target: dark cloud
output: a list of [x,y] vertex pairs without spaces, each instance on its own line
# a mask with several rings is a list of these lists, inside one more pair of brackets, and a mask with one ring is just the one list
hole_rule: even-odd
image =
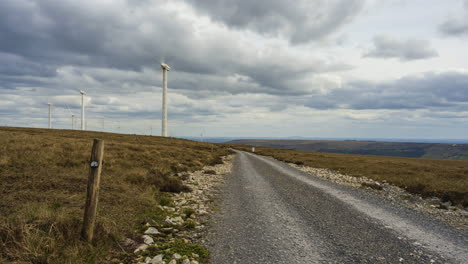
[[439,31],[445,35],[451,36],[455,36],[468,35],[468,1],[466,0],[464,2],[464,11],[461,17],[452,17],[446,20],[446,21],[439,25]]
[[270,36],[285,36],[293,43],[302,43],[321,38],[334,32],[342,26],[351,21],[362,9],[364,1],[360,0],[301,0],[292,2],[280,0],[243,1],[235,0],[207,0],[203,1],[193,0],[186,0],[199,9],[201,13],[207,14],[216,21],[219,21],[233,28],[248,29]]
[[[0,64],[5,65],[0,71],[25,75],[52,76],[57,68],[68,65],[85,68],[112,68],[120,70],[141,72],[144,68],[159,69],[158,64],[163,59],[173,67],[173,72],[187,76],[171,80],[171,85],[178,89],[218,90],[222,87],[233,93],[251,92],[278,93],[302,93],[303,87],[292,86],[291,83],[308,75],[322,72],[347,70],[351,67],[342,63],[312,58],[291,52],[285,47],[263,54],[253,48],[248,41],[239,41],[240,33],[229,34],[220,26],[205,34],[197,35],[194,22],[178,11],[177,7],[170,7],[165,0],[116,2],[74,1],[40,0],[5,0],[0,3],[0,52],[6,56],[0,57]],[[360,1],[354,1],[344,7],[339,2],[333,3],[317,2],[324,10],[315,8],[320,14],[313,15],[327,20],[322,12],[341,13],[359,6]],[[301,8],[294,7],[284,15],[289,18],[297,16],[313,16]],[[327,23],[323,22],[312,26],[318,30],[329,31]],[[87,77],[94,78],[96,82],[110,82],[112,76],[105,76],[103,81],[91,73]],[[265,7],[275,6],[279,11],[283,9],[284,2],[274,2],[273,5],[263,3]],[[245,80],[227,81],[230,77],[238,75],[245,76]],[[307,24],[307,21],[294,21],[291,23]],[[259,11],[261,14],[274,12],[273,10]],[[302,35],[309,36],[306,32],[298,32]],[[141,82],[135,78],[129,81]],[[298,5],[305,5],[304,1]]]
[[[443,34],[451,36],[466,35],[468,35],[468,19],[464,18],[460,19],[451,19],[446,21],[439,26],[439,29]],[[468,11],[467,14],[468,16]]]
[[415,39],[401,40],[386,36],[378,36],[374,38],[374,47],[368,52],[364,54],[365,57],[384,58],[398,58],[405,61],[423,59],[434,57],[438,55],[437,51],[430,47],[430,43],[428,41]]
[[0,75],[3,75],[11,77],[26,76],[52,77],[56,75],[56,68],[51,65],[45,65],[37,63],[15,55],[11,54],[0,53],[0,61],[3,63],[0,63]]
[[[321,0],[288,2],[279,0],[243,1],[223,0],[219,1],[145,0],[107,1],[81,0],[1,0],[0,5],[0,104],[2,120],[31,119],[30,123],[43,126],[48,101],[54,104],[54,116],[69,120],[69,107],[74,114],[79,113],[79,89],[87,90],[89,97],[88,109],[90,119],[106,116],[112,119],[158,119],[160,112],[160,91],[161,77],[159,63],[163,60],[172,66],[169,80],[171,117],[181,121],[201,123],[219,118],[236,116],[249,120],[257,111],[266,115],[291,115],[289,108],[338,109],[372,110],[381,109],[409,110],[416,109],[443,109],[447,113],[466,110],[467,94],[467,74],[458,72],[434,73],[404,78],[394,81],[375,83],[364,81],[341,84],[341,72],[354,68],[321,47],[323,43],[311,43],[312,40],[322,40],[353,19],[361,10],[364,0]],[[397,58],[409,60],[435,56],[436,52],[424,41],[396,41],[383,38],[375,41],[375,47],[367,56]]]
[[443,109],[455,111],[468,111],[468,73],[458,72],[445,72],[443,73],[428,73],[417,76],[408,76],[395,81],[387,82],[375,83],[364,81],[348,83],[344,88],[334,89],[322,96],[313,96],[303,102],[308,107],[319,109],[345,109],[366,110],[389,109],[397,110],[410,109]]

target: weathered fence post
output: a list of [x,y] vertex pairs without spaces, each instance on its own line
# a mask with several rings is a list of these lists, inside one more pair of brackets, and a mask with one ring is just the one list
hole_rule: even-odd
[[91,155],[89,175],[87,189],[87,195],[84,216],[83,227],[81,233],[82,236],[86,241],[91,242],[93,238],[94,233],[94,229],[96,218],[98,200],[100,180],[104,150],[104,141],[100,139],[94,139]]

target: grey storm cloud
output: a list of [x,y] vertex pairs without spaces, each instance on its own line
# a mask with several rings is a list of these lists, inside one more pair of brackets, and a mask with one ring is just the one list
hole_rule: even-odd
[[342,26],[350,22],[361,10],[365,1],[361,0],[300,0],[291,2],[282,0],[267,0],[253,1],[231,0],[207,0],[203,1],[193,0],[186,0],[199,9],[200,12],[207,14],[213,19],[234,28],[247,29],[267,35],[272,36],[282,36],[286,37],[293,43],[303,43],[315,39],[319,39],[332,33]]
[[[90,99],[88,109],[97,116],[155,118],[159,115],[159,86],[161,82],[159,63],[163,60],[171,66],[169,87],[171,91],[171,115],[182,120],[195,120],[197,116],[220,116],[259,109],[277,113],[293,106],[304,106],[315,109],[405,109],[442,108],[448,113],[467,109],[468,95],[468,74],[459,72],[430,73],[420,76],[411,76],[395,81],[373,83],[366,81],[341,83],[340,73],[354,68],[341,59],[315,48],[313,40],[323,40],[353,20],[361,11],[365,0],[301,0],[293,2],[278,0],[244,1],[148,0],[105,1],[83,0],[0,0],[0,109],[11,121],[30,114],[42,121],[47,102],[52,102],[66,116],[68,106],[75,113],[79,107],[77,90],[86,89]],[[374,48],[365,56],[409,60],[427,58],[438,55],[427,42],[420,40],[399,40],[380,37],[375,39]]]
[[385,58],[397,58],[404,61],[416,60],[421,59],[425,59],[433,57],[438,56],[437,51],[430,47],[430,43],[425,40],[412,39],[404,40],[399,40],[395,38],[387,36],[376,36],[373,41],[374,46],[371,50],[364,54],[364,57]]
[[30,61],[22,57],[11,54],[0,53],[0,61],[3,61],[0,65],[0,75],[13,76],[32,76],[51,77],[56,75],[55,67],[48,65],[44,65],[36,62]]
[[446,109],[454,111],[468,111],[468,73],[464,72],[445,72],[443,73],[427,73],[415,76],[409,76],[393,81],[373,83],[367,81],[363,81],[348,83],[344,88],[334,89],[320,97],[314,96],[308,99],[301,99],[306,106],[318,109],[346,109],[365,110],[388,109]]
[[[183,89],[217,90],[221,87],[227,87],[230,92],[253,92],[282,93],[300,91],[304,87],[290,87],[290,82],[309,74],[350,69],[350,65],[306,57],[292,53],[285,49],[276,50],[266,55],[260,55],[250,46],[238,41],[237,37],[218,31],[209,35],[197,36],[195,27],[184,15],[161,7],[168,3],[162,0],[107,2],[56,0],[4,0],[0,4],[0,63],[7,66],[0,68],[7,75],[52,76],[57,68],[68,65],[79,67],[109,68],[131,71],[141,71],[144,67],[156,69],[162,58],[173,67],[174,71],[189,74],[192,80],[186,78],[174,79],[171,84],[173,87]],[[301,25],[308,26],[294,33],[308,38],[333,32],[359,8],[361,1],[354,1],[345,5],[340,1],[315,1],[312,9],[312,2],[304,1],[294,5],[286,5],[281,1],[258,4],[257,9],[261,17],[277,14],[278,20],[285,20],[283,27],[295,28]],[[229,77],[236,74],[247,77],[245,81],[233,83],[225,82]],[[254,2],[247,2],[241,4],[247,8]],[[273,20],[271,28],[280,27]],[[255,14],[245,14],[246,19]],[[225,2],[228,7],[234,4]],[[262,11],[261,5],[268,9]],[[3,84],[9,80],[2,79]]]
[[464,0],[464,10],[461,16],[459,17],[452,17],[448,19],[441,24],[439,26],[439,31],[445,35],[451,36],[468,35],[468,0]]

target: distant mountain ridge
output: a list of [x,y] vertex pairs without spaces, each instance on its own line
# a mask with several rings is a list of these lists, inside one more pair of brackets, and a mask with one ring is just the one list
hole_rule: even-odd
[[429,143],[388,142],[347,140],[342,141],[328,140],[281,140],[259,139],[243,139],[227,142],[233,144],[249,145],[298,150],[334,153],[355,154],[368,155],[391,156],[418,158],[442,159],[463,160],[468,160],[468,144]]

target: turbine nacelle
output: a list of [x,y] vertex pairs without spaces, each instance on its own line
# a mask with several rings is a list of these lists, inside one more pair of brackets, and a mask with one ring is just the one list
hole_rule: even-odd
[[162,63],[161,66],[162,69],[165,70],[170,71],[171,68],[169,67],[170,66],[164,63]]
[[85,95],[86,95],[86,92],[85,92],[81,90],[80,89],[80,94]]

